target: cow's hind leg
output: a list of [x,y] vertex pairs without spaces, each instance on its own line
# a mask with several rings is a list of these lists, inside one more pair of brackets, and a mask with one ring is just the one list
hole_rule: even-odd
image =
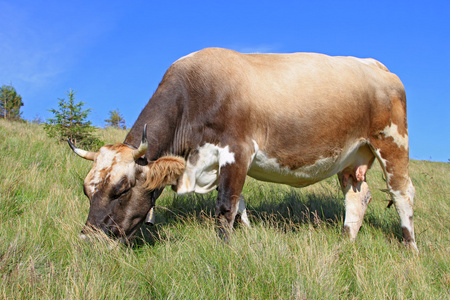
[[409,154],[407,144],[403,145],[399,143],[396,139],[380,139],[373,143],[374,151],[385,173],[388,189],[400,218],[404,242],[418,252],[418,249],[415,240],[413,217],[413,207],[415,191],[410,178],[408,169],[409,163]]
[[344,232],[348,233],[351,239],[354,240],[361,227],[367,206],[371,199],[371,194],[368,185],[365,180],[366,172],[371,166],[375,158],[375,157],[370,148],[366,143],[358,149],[352,162],[338,174],[340,185],[345,197],[345,209]]
[[366,212],[367,206],[371,199],[371,194],[368,185],[365,181],[358,181],[352,177],[346,178],[347,174],[341,171],[338,176],[341,187],[345,197],[345,209],[344,232],[349,235],[351,240],[355,239],[359,231],[362,224],[365,212]]

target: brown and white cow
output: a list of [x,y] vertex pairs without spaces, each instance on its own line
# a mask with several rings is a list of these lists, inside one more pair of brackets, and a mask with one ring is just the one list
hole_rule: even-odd
[[[414,189],[408,173],[409,155],[405,91],[400,79],[377,60],[351,57],[334,57],[310,53],[276,54],[243,54],[225,49],[209,48],[191,54],[178,60],[168,69],[156,91],[143,110],[123,143],[102,147],[96,154],[72,147],[78,155],[95,162],[84,183],[84,189],[92,204],[86,224],[117,236],[130,237],[142,223],[164,186],[171,185],[177,193],[206,193],[218,188],[217,202],[215,212],[222,233],[232,226],[238,211],[245,216],[245,208],[241,193],[247,175],[260,180],[303,187],[337,174],[344,194],[346,211],[344,227],[353,240],[357,235],[371,196],[365,175],[376,157],[379,161],[386,175],[388,189],[400,217],[404,241],[416,249],[413,222]],[[149,129],[141,141],[142,131],[146,123]]]

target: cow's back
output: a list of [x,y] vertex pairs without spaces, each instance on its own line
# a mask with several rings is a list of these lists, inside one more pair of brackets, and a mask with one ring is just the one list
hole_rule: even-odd
[[[341,153],[362,139],[367,139],[376,132],[383,129],[390,116],[390,104],[394,94],[404,98],[403,86],[397,76],[389,72],[385,66],[373,59],[362,59],[351,57],[333,57],[321,54],[307,53],[277,54],[243,54],[229,50],[213,48],[208,48],[192,54],[178,61],[173,65],[185,78],[185,87],[190,95],[189,106],[190,123],[205,124],[222,132],[211,131],[211,137],[204,133],[204,142],[218,136],[232,136],[232,140],[239,140],[246,143],[255,142],[260,150],[270,158],[276,158],[279,164],[292,169],[296,169],[314,164],[321,159],[331,157],[338,159]],[[224,145],[224,141],[216,141]]]

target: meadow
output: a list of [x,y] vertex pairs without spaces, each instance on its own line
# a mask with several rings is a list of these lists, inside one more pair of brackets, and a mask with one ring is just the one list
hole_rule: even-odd
[[[167,188],[157,202],[156,225],[142,227],[132,246],[119,245],[109,239],[86,244],[77,237],[88,215],[89,203],[82,190],[82,183],[92,163],[77,157],[66,144],[49,139],[40,125],[0,121],[0,299],[450,299],[450,164],[410,160],[410,173],[416,190],[415,207],[415,226],[417,243],[420,253],[416,254],[403,246],[398,215],[393,207],[387,208],[389,199],[378,162],[368,173],[367,178],[373,198],[368,208],[363,225],[356,241],[351,242],[341,235],[344,211],[343,197],[336,177],[302,189],[261,182],[248,178],[244,190],[252,229],[237,225],[230,241],[226,244],[217,238],[213,213],[216,194],[177,196]],[[123,130],[99,129],[97,133],[107,143],[122,142],[127,132]]]

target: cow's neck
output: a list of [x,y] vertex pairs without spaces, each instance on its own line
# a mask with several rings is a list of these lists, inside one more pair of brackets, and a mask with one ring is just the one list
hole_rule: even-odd
[[154,160],[166,154],[172,154],[186,156],[188,151],[184,142],[184,127],[182,123],[183,118],[180,103],[180,95],[175,87],[171,89],[166,86],[166,88],[159,88],[144,108],[125,139],[124,143],[138,147],[141,141],[144,125],[147,124],[149,149],[146,155],[147,159]]

